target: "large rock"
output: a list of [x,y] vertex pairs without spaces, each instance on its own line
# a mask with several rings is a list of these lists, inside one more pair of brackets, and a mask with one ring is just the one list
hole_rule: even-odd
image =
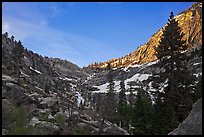
[[13,78],[12,78],[9,76],[2,74],[2,81],[7,82],[13,83],[17,83],[17,81]]
[[193,108],[189,115],[178,127],[178,128],[168,134],[169,135],[202,135],[202,98],[200,99],[195,103],[194,102]]
[[2,135],[6,135],[8,132],[8,130],[4,129],[2,129]]
[[55,97],[50,97],[42,98],[42,100],[41,104],[47,104],[48,106],[52,106],[56,104],[58,100],[57,101],[57,97],[53,96]]
[[6,91],[4,91],[4,95],[2,95],[6,98],[16,100],[14,101],[21,104],[26,97],[27,99],[27,95],[22,91],[21,91],[20,87],[19,87],[16,85],[12,83],[6,83]]

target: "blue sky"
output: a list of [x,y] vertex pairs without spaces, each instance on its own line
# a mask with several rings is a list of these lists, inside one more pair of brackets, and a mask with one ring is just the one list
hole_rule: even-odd
[[14,35],[16,40],[21,40],[24,47],[42,55],[42,56],[55,57],[68,60],[81,67],[85,66],[93,62],[99,62],[106,61],[110,59],[124,56],[137,49],[137,47],[147,42],[152,35],[166,24],[169,17],[170,11],[173,11],[175,15],[191,6],[194,2],[55,2],[57,3],[51,2],[2,2],[2,34],[6,31],[11,35]]

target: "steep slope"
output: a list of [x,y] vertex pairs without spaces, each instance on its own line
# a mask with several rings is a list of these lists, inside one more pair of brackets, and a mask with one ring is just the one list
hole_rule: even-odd
[[[16,72],[17,68],[16,57],[13,53],[13,49],[18,43],[13,39],[9,38],[7,34],[2,34],[2,135],[14,134],[14,135],[18,134],[22,135],[26,134],[31,135],[49,135],[86,134],[98,134],[101,116],[87,105],[87,91],[91,86],[85,86],[82,84],[83,80],[89,75],[76,65],[68,61],[55,58],[42,57],[41,55],[25,49],[20,53],[24,56],[20,60],[20,78],[17,80]],[[126,131],[114,124],[106,120],[104,126],[104,130],[101,134],[128,134]]]
[[[193,4],[189,9],[188,9],[180,13],[176,16],[175,17],[178,21],[182,31],[185,34],[183,38],[186,42],[189,48],[188,47],[189,50],[193,48],[198,47],[202,45],[202,4],[201,2]],[[132,53],[129,53],[131,54],[124,56],[126,57],[112,59],[106,62],[102,62],[87,66],[89,67],[96,68],[105,68],[109,62],[110,64],[111,62],[111,66],[116,68],[125,67],[137,64],[148,63],[146,62],[151,62],[157,59],[155,55],[155,52],[154,47],[157,46],[161,38],[163,31],[164,27],[163,27],[154,34],[148,41],[148,42],[141,46]]]

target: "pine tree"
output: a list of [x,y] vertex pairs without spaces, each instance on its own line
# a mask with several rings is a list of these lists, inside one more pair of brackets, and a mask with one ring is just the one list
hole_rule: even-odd
[[107,79],[109,84],[107,87],[108,92],[106,98],[106,105],[107,103],[106,108],[108,115],[106,116],[110,118],[108,119],[112,119],[116,112],[117,105],[116,101],[115,90],[114,91],[115,84],[113,80],[113,71],[111,67],[110,62],[107,67],[108,71]]
[[14,42],[14,38],[15,38],[12,34],[11,39],[11,41]]
[[127,103],[126,99],[125,90],[125,86],[124,81],[123,79],[120,83],[120,90],[119,95],[118,110],[118,114],[119,112],[122,116],[124,113],[124,108]]
[[163,99],[163,93],[158,93],[158,94],[155,101],[154,108],[154,113],[153,117],[154,117],[152,124],[153,124],[152,128],[153,132],[153,135],[166,135],[171,131],[175,129],[178,124],[178,122],[175,116],[175,109],[174,111],[173,106]]
[[12,51],[13,55],[13,58],[16,63],[16,76],[18,80],[19,83],[20,77],[20,71],[21,59],[22,59],[24,55],[23,56],[24,50],[24,48],[20,40],[15,46]]
[[140,135],[151,135],[153,133],[152,128],[153,110],[152,104],[148,93],[142,88],[144,87],[143,85],[139,85],[139,89],[138,87],[137,90],[136,101],[134,103],[133,110],[132,121],[131,125],[135,126],[134,127],[134,129],[132,131],[133,134]]
[[130,94],[128,96],[128,104],[126,108],[126,115],[125,113],[126,121],[127,125],[128,123],[127,129],[131,128],[128,126],[131,125],[132,125],[132,119],[134,116],[133,107],[134,105],[135,95],[132,93],[136,91],[136,88],[133,86],[136,86],[136,82],[134,81],[130,81],[127,83],[129,87],[128,90]]
[[189,72],[185,63],[186,63],[185,53],[184,52],[187,48],[187,46],[182,38],[184,35],[181,31],[180,27],[178,26],[178,22],[176,21],[174,17],[173,12],[171,12],[169,21],[163,32],[163,35],[159,43],[158,47],[155,48],[156,52],[157,52],[156,55],[159,60],[159,65],[161,69],[161,71],[157,80],[158,83],[165,83],[166,81],[167,86],[163,87],[165,92],[164,97],[167,102],[171,104],[175,110],[176,114],[176,117],[180,120],[178,121],[182,122],[190,110],[191,108],[192,103],[191,96],[191,91],[194,89],[189,85],[194,84],[194,80],[193,75]]
[[120,83],[120,87],[119,98],[117,110],[119,110],[116,112],[118,112],[120,119],[121,124],[122,122],[122,127],[124,125],[125,121],[125,116],[127,112],[126,113],[127,103],[125,92],[125,86],[124,81],[123,79]]
[[8,32],[5,32],[4,35],[7,39],[8,37]]

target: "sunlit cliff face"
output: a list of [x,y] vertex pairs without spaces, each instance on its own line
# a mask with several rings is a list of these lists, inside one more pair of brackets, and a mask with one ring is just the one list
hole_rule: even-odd
[[[183,39],[186,40],[186,44],[189,48],[188,47],[189,51],[191,48],[198,47],[202,45],[202,3],[195,3],[188,9],[180,13],[176,16],[174,18],[179,21],[178,22],[182,32],[184,33]],[[148,41],[148,42],[143,45],[135,50],[134,52],[129,54],[124,57],[115,59],[112,59],[106,62],[103,62],[91,65],[88,67],[101,68],[106,68],[107,64],[110,63],[113,68],[117,68],[131,66],[131,65],[140,64],[153,61],[157,59],[155,55],[155,49],[154,51],[155,46],[157,46],[161,38],[163,31],[164,27],[163,27],[152,36]]]

